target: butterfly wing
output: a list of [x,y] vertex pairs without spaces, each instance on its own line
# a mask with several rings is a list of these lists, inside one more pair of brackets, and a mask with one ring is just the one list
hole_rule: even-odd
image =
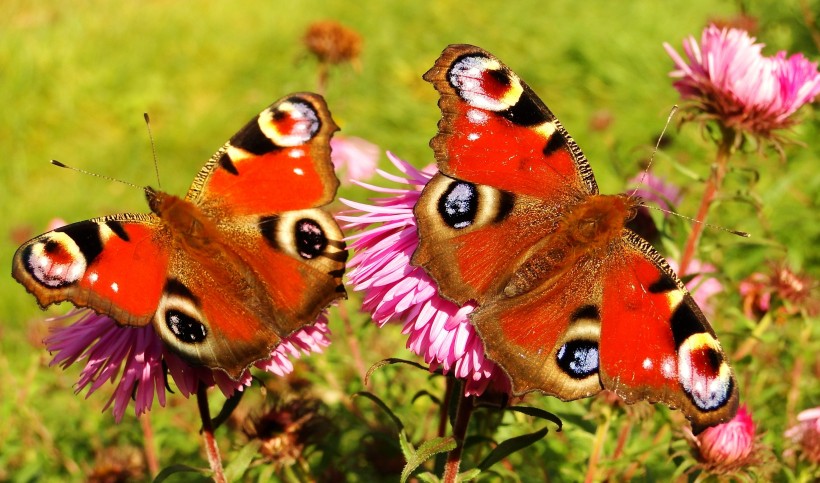
[[184,231],[189,217],[202,227],[200,233],[186,232],[180,242],[186,246],[173,257],[170,274],[156,320],[156,326],[164,340],[191,362],[222,370],[236,379],[250,363],[269,357],[271,349],[283,338],[314,321],[329,304],[345,295],[341,280],[347,255],[341,233],[333,217],[322,207],[333,200],[338,183],[330,159],[329,138],[337,128],[322,97],[314,94],[302,93],[288,96],[274,103],[253,119],[214,155],[197,176],[178,213],[168,209],[169,223]]
[[536,389],[566,401],[595,395],[602,388],[599,376],[599,341],[601,337],[601,319],[599,309],[602,305],[602,290],[598,280],[591,279],[591,274],[598,273],[601,267],[601,259],[585,258],[554,277],[551,282],[532,292],[516,297],[503,297],[477,308],[470,319],[483,340],[488,357],[501,366],[510,377],[514,394],[522,394]]
[[339,183],[330,160],[330,137],[338,129],[322,97],[312,93],[295,93],[277,101],[251,120],[211,157],[195,178],[186,198],[199,206],[205,211],[226,212],[233,216],[271,214],[326,205],[333,201]]
[[170,236],[155,215],[120,214],[71,224],[41,235],[23,244],[14,255],[12,275],[34,295],[42,307],[66,300],[80,307],[89,307],[100,313],[108,314],[122,324],[140,326],[150,323],[157,307],[168,268]]
[[217,226],[226,236],[235,241],[242,257],[256,273],[271,295],[278,319],[276,330],[282,337],[313,321],[333,301],[345,296],[342,279],[347,254],[341,231],[332,216],[322,207],[333,201],[339,183],[330,159],[330,137],[338,129],[322,96],[310,93],[296,93],[275,102],[248,123],[219,150],[199,173],[187,197],[217,222]]
[[589,396],[604,388],[611,390],[630,403],[645,399],[681,409],[692,422],[695,432],[730,419],[738,407],[738,393],[734,377],[712,329],[693,299],[662,257],[648,243],[626,229],[623,238],[615,241],[607,248],[584,257],[544,287],[519,297],[503,298],[476,310],[471,320],[482,337],[489,357],[500,365],[510,376],[515,394],[538,390],[565,400]]
[[663,258],[651,245],[629,230],[624,230],[622,242],[609,258],[602,273],[603,297],[600,354],[602,384],[629,402],[645,399],[662,402],[674,408],[680,408],[691,422],[696,433],[708,427],[732,419],[737,409],[739,396],[736,382],[722,349],[711,326],[685,287]]
[[481,48],[469,45],[451,45],[445,49],[434,65],[424,76],[440,94],[439,106],[442,112],[438,133],[431,141],[439,169],[442,173],[467,181],[542,199],[583,193],[590,194],[597,193],[598,189],[588,163],[577,145],[553,114],[527,84],[497,58]]
[[442,111],[438,134],[431,140],[440,172],[424,190],[415,210],[421,242],[413,258],[414,263],[423,267],[437,280],[442,295],[458,303],[474,300],[481,302],[495,295],[509,277],[529,247],[552,232],[565,207],[599,191],[588,163],[577,145],[548,108],[521,79],[493,55],[477,47],[466,45],[451,45],[424,76],[440,93],[439,105]]

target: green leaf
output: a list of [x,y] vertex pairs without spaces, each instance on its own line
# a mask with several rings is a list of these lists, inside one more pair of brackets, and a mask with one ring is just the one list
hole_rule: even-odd
[[199,473],[205,475],[210,474],[210,469],[197,468],[182,464],[176,464],[167,467],[161,470],[157,475],[153,481],[155,483],[160,483],[164,481],[169,477],[177,473],[190,472]]
[[225,476],[228,481],[239,481],[250,465],[257,454],[262,442],[259,440],[254,440],[243,446],[241,450],[237,452],[232,461],[225,469]]
[[399,418],[395,414],[379,397],[372,393],[368,391],[359,391],[355,393],[350,397],[364,397],[371,400],[387,414],[395,424],[397,431],[402,432],[404,428],[403,424]]
[[524,406],[513,406],[508,408],[510,410],[549,421],[554,422],[557,426],[557,431],[561,432],[563,424],[562,420],[557,416],[549,412],[539,408]]
[[246,391],[236,391],[231,397],[226,400],[218,415],[214,418],[212,420],[213,429],[215,430],[228,419],[238,405]]
[[433,456],[440,453],[448,452],[454,449],[457,444],[455,440],[452,436],[431,439],[424,442],[419,446],[417,450],[413,451],[407,459],[407,463],[401,475],[401,482],[405,482],[417,468]]
[[423,365],[416,362],[399,358],[388,358],[377,362],[372,365],[368,370],[365,376],[364,383],[366,387],[369,383],[369,379],[374,372],[379,369],[388,365],[399,364],[404,364],[412,366],[429,372],[429,368]]
[[496,463],[502,460],[511,454],[529,446],[540,440],[550,431],[546,427],[536,432],[515,437],[502,442],[495,448],[489,454],[477,467],[482,470],[486,470]]
[[413,457],[415,455],[416,451],[413,445],[407,438],[406,432],[402,431],[399,432],[399,443],[401,451],[406,461],[410,461]]
[[457,481],[461,482],[462,481],[468,481],[472,480],[476,478],[481,474],[481,470],[477,468],[474,468],[463,472],[457,475]]
[[440,405],[442,401],[438,397],[426,390],[421,390],[416,393],[410,402],[415,403],[419,399],[426,396],[435,404]]
[[426,472],[415,475],[417,479],[425,483],[439,483],[440,479],[434,474],[430,472]]

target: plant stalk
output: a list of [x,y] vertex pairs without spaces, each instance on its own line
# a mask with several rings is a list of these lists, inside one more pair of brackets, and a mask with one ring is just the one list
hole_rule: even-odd
[[697,250],[697,246],[704,228],[709,209],[715,200],[720,189],[727,171],[728,161],[734,150],[737,140],[737,135],[732,129],[722,128],[722,140],[718,146],[718,152],[705,188],[692,230],[686,242],[679,266],[678,274],[681,278],[686,274],[690,264],[694,257]]
[[455,483],[457,480],[466,437],[467,430],[473,409],[473,398],[464,396],[461,390],[458,394],[453,396],[458,397],[458,406],[456,412],[455,420],[453,424],[453,436],[456,442],[456,447],[448,453],[445,465],[444,474],[442,479],[443,483]]
[[211,469],[213,473],[213,478],[216,483],[225,483],[227,482],[221,462],[221,458],[214,432],[212,421],[210,415],[207,396],[207,389],[204,384],[199,383],[197,390],[197,402],[202,422],[202,427],[201,431],[204,441],[207,455]]

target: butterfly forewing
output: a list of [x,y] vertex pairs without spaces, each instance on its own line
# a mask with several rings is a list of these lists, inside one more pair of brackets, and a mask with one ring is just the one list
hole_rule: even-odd
[[43,308],[53,303],[69,301],[80,307],[89,307],[112,316],[122,324],[140,326],[150,323],[155,312],[168,266],[168,251],[164,248],[170,241],[170,235],[162,226],[159,219],[153,215],[121,214],[71,224],[41,235],[23,244],[13,256],[13,276],[33,294]]

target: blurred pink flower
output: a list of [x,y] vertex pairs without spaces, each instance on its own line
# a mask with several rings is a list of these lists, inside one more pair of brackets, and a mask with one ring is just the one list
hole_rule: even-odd
[[470,304],[460,307],[440,297],[435,283],[423,269],[410,264],[411,256],[419,243],[413,209],[423,187],[432,176],[429,172],[419,170],[388,152],[388,158],[407,178],[396,176],[378,170],[379,174],[387,180],[408,186],[408,188],[386,188],[362,183],[358,184],[378,193],[386,193],[389,197],[375,199],[373,205],[344,200],[340,201],[356,210],[336,217],[347,222],[346,228],[354,228],[363,231],[348,238],[355,253],[349,263],[349,280],[355,291],[364,291],[363,310],[370,312],[375,323],[381,327],[390,322],[404,323],[402,333],[408,335],[407,348],[424,358],[431,371],[438,369],[465,380],[465,395],[481,395],[491,383],[496,391],[509,392],[509,383],[504,372],[484,356],[483,344],[469,321],[469,315],[475,307]]
[[[686,286],[699,306],[707,315],[711,315],[714,310],[711,303],[711,299],[714,295],[723,291],[723,287],[719,280],[714,277],[718,270],[713,265],[694,259],[690,262],[686,275],[695,275],[686,282]],[[678,264],[675,260],[667,259],[668,263],[677,274],[678,272]]]
[[[121,420],[130,401],[134,400],[135,414],[139,416],[151,409],[155,395],[161,407],[166,403],[166,379],[169,374],[179,390],[186,398],[197,390],[197,384],[217,385],[227,398],[251,383],[250,372],[246,370],[239,381],[233,381],[224,372],[190,365],[166,348],[151,326],[137,328],[120,326],[113,319],[83,308],[53,320],[75,320],[70,325],[52,327],[50,336],[44,341],[48,351],[54,353],[51,365],[59,365],[65,368],[79,361],[86,361],[76,388],[76,394],[88,387],[88,396],[110,381],[116,387],[104,409],[113,405],[113,413],[117,422]],[[256,367],[280,376],[290,373],[294,369],[290,357],[299,358],[303,353],[320,352],[329,344],[327,321],[323,314],[313,325],[302,328],[282,341],[272,352],[270,358],[256,363]]]
[[381,149],[376,145],[362,138],[354,137],[335,136],[330,140],[331,152],[331,160],[337,171],[342,171],[341,179],[343,183],[347,184],[354,180],[365,180],[371,178],[375,173]]
[[627,182],[627,186],[634,187],[635,194],[645,201],[656,205],[666,210],[673,211],[675,207],[682,199],[681,190],[673,184],[669,183],[663,178],[653,175],[652,173],[646,172],[637,175]]
[[820,92],[820,74],[817,70],[817,63],[812,63],[801,54],[795,54],[787,58],[784,50],[771,57],[761,55],[764,45],[759,43],[744,30],[720,28],[712,25],[703,30],[700,43],[692,36],[683,41],[683,48],[687,59],[683,59],[668,43],[663,45],[676,64],[676,69],[669,74],[678,80],[674,84],[684,100],[692,100],[704,118],[717,120],[727,128],[748,133],[756,136],[768,137],[773,130],[790,126],[795,122],[790,116],[802,106],[813,101]]
[[784,436],[790,439],[799,446],[804,456],[811,462],[815,464],[820,464],[820,406],[802,411],[797,417],[798,423],[786,431]]
[[777,302],[775,315],[778,322],[783,322],[788,317],[803,313],[811,317],[820,314],[820,300],[817,296],[818,283],[808,275],[791,270],[787,264],[771,264],[770,273],[754,273],[742,281],[739,286],[739,291],[743,299],[744,314],[751,319],[759,319],[772,309],[773,300]]
[[754,450],[756,427],[745,405],[742,405],[733,419],[726,423],[711,427],[696,436],[694,444],[699,456],[699,460],[711,469],[727,469],[742,466],[749,462]]

